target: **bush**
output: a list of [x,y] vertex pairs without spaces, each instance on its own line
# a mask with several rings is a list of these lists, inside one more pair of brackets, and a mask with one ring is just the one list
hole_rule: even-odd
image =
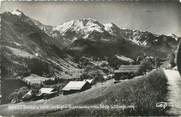
[[41,87],[41,85],[37,84],[33,84],[31,88],[33,94],[35,94],[39,93],[39,91]]
[[110,57],[109,59],[108,57],[108,62],[109,66],[110,66],[115,69],[118,69],[122,63],[115,57]]
[[43,84],[48,85],[52,85],[58,83],[58,79],[53,80],[51,79],[44,81]]
[[97,69],[94,67],[90,67],[86,68],[81,76],[82,81],[84,79],[93,79],[98,82],[100,82],[104,80],[103,75],[104,77],[104,74],[102,70],[98,69]]
[[22,87],[19,89],[17,89],[8,96],[8,99],[10,103],[12,100],[16,100],[16,102],[19,102],[21,99],[29,90],[27,87]]
[[142,62],[141,60],[141,66],[139,70],[139,73],[145,73],[151,70],[152,70],[153,66],[152,68],[152,62],[146,59],[145,58]]
[[40,76],[42,76],[46,74],[48,76],[51,72],[52,69],[50,65],[48,64],[50,63],[46,63],[48,62],[35,58],[31,58],[33,59],[28,59],[27,61],[28,67],[31,71],[32,74],[36,74]]

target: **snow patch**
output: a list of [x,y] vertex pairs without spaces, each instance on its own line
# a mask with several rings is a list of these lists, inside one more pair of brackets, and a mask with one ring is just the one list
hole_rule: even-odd
[[25,51],[15,48],[6,46],[14,55],[25,58],[31,58],[35,57],[35,56]]
[[22,45],[16,42],[12,42],[17,46],[21,46]]
[[105,28],[106,30],[106,28],[110,28],[113,27],[113,23],[106,23],[108,24],[104,24]]
[[130,40],[136,44],[140,46],[147,46],[147,44],[146,40],[142,42],[136,39],[138,38],[134,37],[133,39],[128,39]]
[[55,31],[65,32],[67,30],[73,26],[74,21],[73,20],[71,21],[66,23],[62,23],[64,24],[58,26],[52,29]]
[[18,10],[15,10],[11,12],[13,15],[21,16],[22,14],[22,12]]
[[112,35],[117,36],[120,32],[120,28],[118,27],[113,23],[107,23],[109,24],[104,24],[104,29]]
[[112,23],[107,23],[109,24],[104,24],[106,32],[107,31],[112,31],[113,25]]

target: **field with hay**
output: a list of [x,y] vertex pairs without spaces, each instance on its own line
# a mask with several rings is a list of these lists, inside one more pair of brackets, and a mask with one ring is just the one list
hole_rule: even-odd
[[[62,95],[48,100],[43,100],[21,103],[17,104],[17,106],[22,104],[28,107],[29,106],[40,107],[38,111],[35,109],[31,109],[17,110],[19,109],[12,110],[8,110],[8,105],[0,106],[0,112],[3,114],[8,115],[12,113],[16,115],[59,115],[66,116],[77,115],[81,116],[86,115],[104,115],[102,116],[114,115],[164,115],[165,110],[156,107],[156,103],[166,101],[165,97],[167,93],[167,80],[162,70],[154,70],[146,75],[137,77],[133,79],[120,81],[120,82],[115,84],[113,80],[109,80],[103,83],[99,83],[94,86],[90,89],[79,93],[67,95],[66,96]],[[58,108],[52,108],[46,109],[41,107],[47,106],[53,107],[65,105],[69,105],[69,108],[60,109]],[[75,106],[80,106],[94,107],[92,106],[100,107],[102,106],[103,108],[73,108]],[[118,108],[109,109],[114,106],[122,107]],[[105,107],[110,107],[108,108],[104,108]]]

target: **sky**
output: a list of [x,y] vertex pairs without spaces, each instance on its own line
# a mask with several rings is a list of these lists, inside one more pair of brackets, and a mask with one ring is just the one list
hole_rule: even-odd
[[121,28],[136,29],[143,31],[149,31],[156,34],[163,34],[168,35],[175,34],[181,37],[181,8],[180,4],[171,2],[134,2],[97,2],[1,2],[1,13],[5,11],[12,11],[18,9],[28,16],[38,20],[44,24],[56,26],[68,21],[77,19],[86,18],[92,18],[102,23],[108,23],[113,22]]

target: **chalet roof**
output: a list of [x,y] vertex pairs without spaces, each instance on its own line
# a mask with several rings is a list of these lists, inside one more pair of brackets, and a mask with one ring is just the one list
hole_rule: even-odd
[[114,71],[116,73],[133,73],[138,72],[139,68],[140,70],[140,65],[121,65],[119,69]]
[[115,55],[117,59],[124,61],[126,61],[132,63],[130,62],[134,62],[134,60],[130,58],[123,56]]
[[89,82],[86,81],[71,81],[61,90],[65,91],[74,90],[81,90],[83,86],[87,83]]
[[27,92],[27,95],[31,95],[32,94],[32,90],[31,90]]
[[30,90],[23,96],[21,97],[24,98],[29,95],[32,95],[32,90]]
[[41,88],[40,90],[40,94],[41,93],[49,94],[53,92],[52,91],[55,89],[53,88]]
[[94,82],[94,79],[86,79],[83,81],[86,81],[91,84]]
[[48,78],[40,76],[33,74],[31,74],[31,75],[23,78],[22,80],[28,83],[33,84],[40,84],[44,81],[51,79],[54,79],[52,78]]

